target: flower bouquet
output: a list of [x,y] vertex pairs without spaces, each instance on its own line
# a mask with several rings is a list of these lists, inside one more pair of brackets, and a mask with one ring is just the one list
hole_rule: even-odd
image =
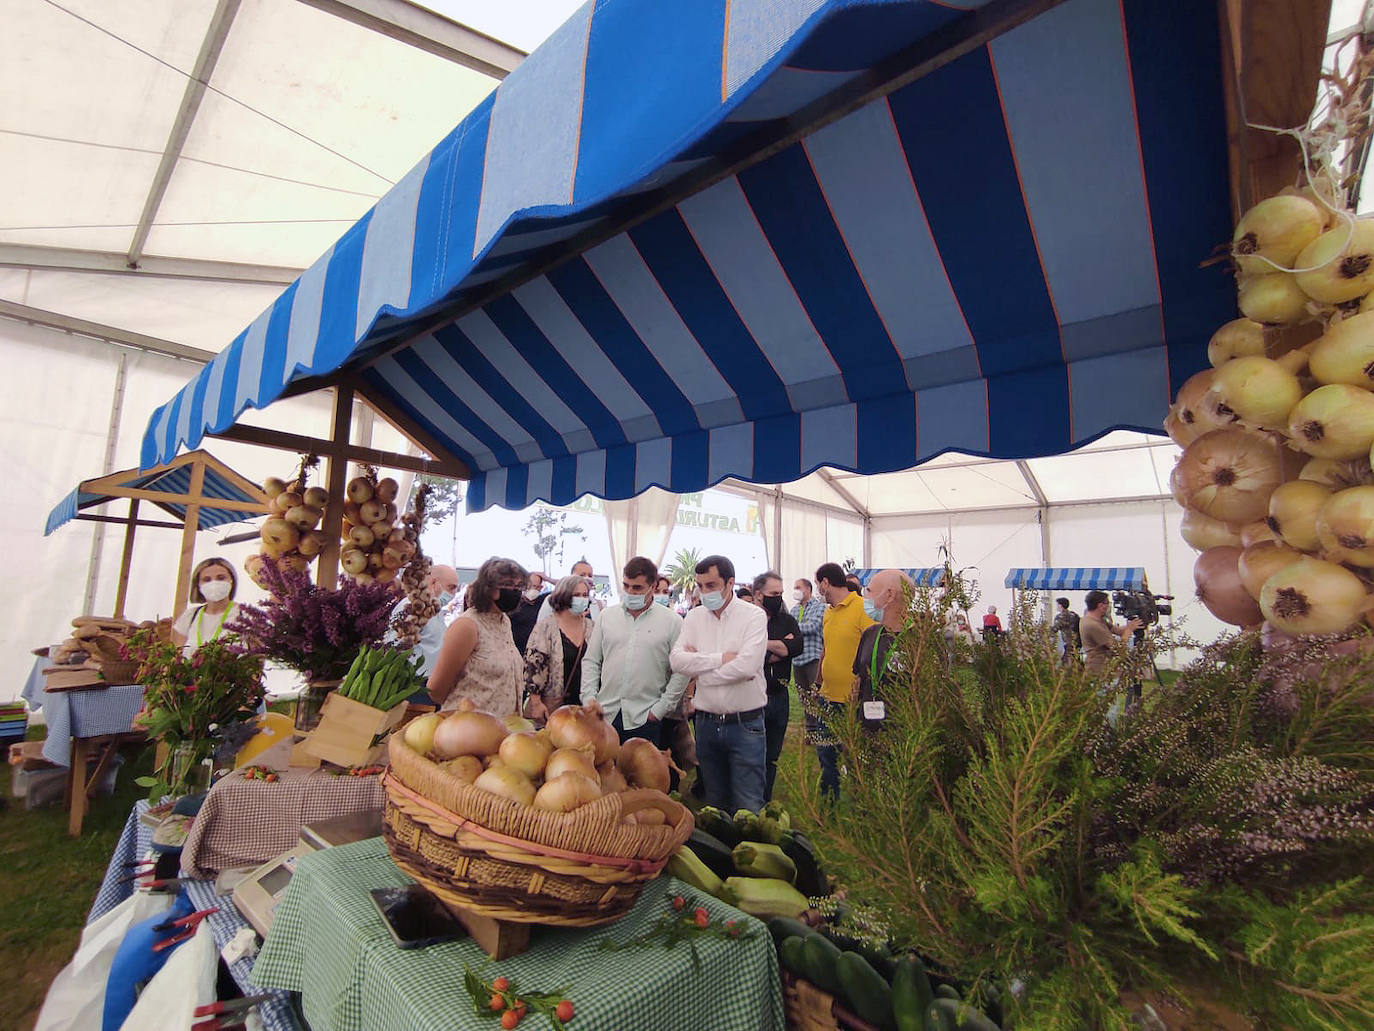
[[167,745],[167,753],[153,776],[138,779],[139,785],[150,789],[150,800],[189,793],[201,762],[215,751],[217,739],[235,736],[236,727],[253,717],[263,697],[262,660],[220,640],[208,642],[187,658],[176,644],[160,639],[154,627],[137,631],[126,646],[127,658],[138,663],[137,677],[144,686],[144,709],[137,719],[150,736]]

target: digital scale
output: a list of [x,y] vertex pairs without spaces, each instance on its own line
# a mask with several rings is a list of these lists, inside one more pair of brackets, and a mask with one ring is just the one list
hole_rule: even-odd
[[299,858],[317,851],[378,836],[382,833],[382,810],[378,809],[310,824],[301,828],[297,843],[289,850],[263,864],[248,874],[234,890],[232,896],[235,906],[259,935],[266,937],[272,923],[275,911],[292,879]]

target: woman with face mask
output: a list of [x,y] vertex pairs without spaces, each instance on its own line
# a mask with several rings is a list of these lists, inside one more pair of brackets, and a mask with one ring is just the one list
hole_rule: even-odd
[[581,669],[587,641],[593,625],[589,617],[590,587],[585,577],[569,575],[561,579],[549,597],[552,614],[538,621],[530,634],[525,651],[525,715],[541,725],[549,713],[560,705],[581,705]]
[[216,639],[220,636],[226,623],[232,620],[236,606],[233,600],[236,593],[236,576],[231,564],[224,558],[208,558],[198,564],[192,574],[189,596],[190,605],[179,615],[172,628],[173,640],[183,648],[184,655],[190,656],[200,645]]
[[470,589],[471,605],[449,625],[427,686],[430,695],[443,711],[455,710],[462,699],[470,699],[476,708],[502,718],[518,710],[524,676],[524,661],[512,638],[509,614],[518,607],[527,582],[527,572],[517,563],[507,558],[491,558],[482,564]]

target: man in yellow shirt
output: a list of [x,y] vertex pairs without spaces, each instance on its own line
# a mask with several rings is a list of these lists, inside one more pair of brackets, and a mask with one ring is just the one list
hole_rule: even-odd
[[[816,684],[821,696],[818,701],[823,713],[837,713],[852,700],[857,680],[853,672],[854,660],[862,634],[874,622],[865,613],[861,597],[850,589],[843,569],[835,562],[823,564],[816,572],[817,591],[828,603],[822,626],[823,645],[820,674]],[[835,744],[821,744],[816,747],[821,769],[820,791],[838,801],[839,791],[838,748]],[[823,721],[812,731],[828,737]]]

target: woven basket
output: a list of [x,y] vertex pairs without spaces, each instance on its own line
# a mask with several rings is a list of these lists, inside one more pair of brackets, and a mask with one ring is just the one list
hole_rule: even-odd
[[[690,810],[657,791],[632,791],[607,795],[570,813],[550,813],[519,804],[466,784],[392,736],[389,743],[391,766],[383,781],[387,796],[384,818],[384,838],[397,865],[447,904],[493,919],[563,926],[596,926],[613,922],[630,910],[644,884],[658,876],[673,851],[686,841],[695,826]],[[663,811],[668,823],[655,826],[623,822],[625,816],[647,807]]]
[[108,686],[124,686],[136,684],[139,664],[133,661],[119,659],[114,661],[104,660],[100,661],[100,670],[103,679]]

